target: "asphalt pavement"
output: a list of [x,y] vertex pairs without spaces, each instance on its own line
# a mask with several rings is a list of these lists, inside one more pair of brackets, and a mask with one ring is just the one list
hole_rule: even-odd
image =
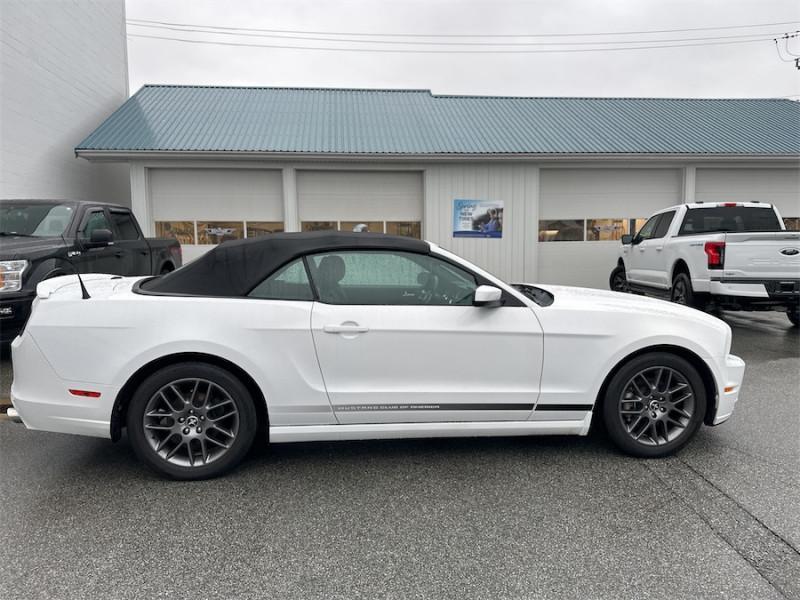
[[26,431],[21,425],[0,421],[0,598],[457,598],[653,598],[800,599],[800,337],[782,314],[729,314],[724,316],[734,328],[734,351],[749,363],[741,398],[732,421],[715,428],[704,427],[687,450],[668,460],[638,460],[618,454],[602,434],[580,437],[322,443],[258,447],[236,473],[214,481],[181,483],[163,480],[135,461],[128,443]]

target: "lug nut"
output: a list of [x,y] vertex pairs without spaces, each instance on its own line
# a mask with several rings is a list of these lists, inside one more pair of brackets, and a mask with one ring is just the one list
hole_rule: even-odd
[[666,409],[663,407],[661,407],[660,410],[662,413],[665,412]]
[[198,427],[196,429],[196,433],[202,433],[202,428]]
[[188,435],[190,433],[190,429],[187,427],[183,429],[183,433],[184,435]]
[[182,423],[186,420],[182,417],[179,417],[178,420],[179,423]]
[[205,420],[205,416],[202,415],[199,417],[201,421],[204,421]]

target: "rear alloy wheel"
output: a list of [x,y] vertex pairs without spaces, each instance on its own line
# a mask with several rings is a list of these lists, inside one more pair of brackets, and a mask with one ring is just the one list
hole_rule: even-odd
[[609,286],[612,291],[623,292],[628,292],[629,290],[626,274],[625,267],[619,264],[611,273],[609,280]]
[[670,296],[670,300],[675,303],[691,307],[695,307],[695,295],[693,291],[691,281],[689,277],[686,273],[678,273],[673,280]]
[[617,372],[608,387],[603,406],[604,421],[610,436],[619,448],[629,454],[642,457],[659,457],[669,455],[684,446],[696,432],[702,422],[706,407],[705,389],[697,370],[685,359],[669,353],[653,353],[636,357]]
[[256,428],[256,415],[252,400],[245,386],[228,372],[213,365],[198,363],[183,363],[165,368],[150,376],[135,393],[128,410],[127,424],[130,439],[136,453],[140,459],[161,473],[177,479],[204,479],[220,475],[238,464],[252,445]]

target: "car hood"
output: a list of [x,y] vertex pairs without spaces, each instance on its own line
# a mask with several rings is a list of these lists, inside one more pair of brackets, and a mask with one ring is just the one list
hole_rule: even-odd
[[630,315],[639,315],[651,318],[663,319],[665,328],[675,320],[687,321],[716,330],[721,334],[729,335],[730,327],[723,321],[702,311],[670,302],[638,295],[588,288],[541,284],[532,284],[553,294],[554,298],[553,307],[586,311]]
[[0,236],[0,260],[18,260],[22,259],[35,260],[52,254],[55,249],[64,246],[64,242],[59,238],[48,237]]

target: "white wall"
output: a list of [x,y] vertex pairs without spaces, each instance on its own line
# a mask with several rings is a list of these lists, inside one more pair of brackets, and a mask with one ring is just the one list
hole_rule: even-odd
[[128,95],[124,0],[0,0],[0,198],[74,198],[130,204],[129,166],[122,164],[91,163],[75,157],[73,148],[124,102]]
[[[537,243],[526,243],[526,239],[535,242],[535,225],[537,221],[538,169],[534,164],[463,164],[459,165],[431,165],[426,168],[424,180],[425,209],[422,236],[462,256],[506,280],[519,282],[528,279],[535,279]],[[453,203],[455,199],[504,201],[504,231],[501,239],[453,238]]]
[[738,169],[726,168],[697,168],[695,200],[710,202],[724,201],[737,202],[751,201],[755,200],[775,204],[783,217],[800,217],[800,169],[795,168],[771,169],[743,168]]
[[[681,203],[683,175],[679,168],[649,169],[632,167],[633,168],[593,169],[541,169],[540,219],[645,218],[662,207]],[[615,264],[620,243],[615,241],[564,241],[539,243],[539,282],[602,288],[607,288],[609,275]],[[538,223],[529,235],[538,237]]]

